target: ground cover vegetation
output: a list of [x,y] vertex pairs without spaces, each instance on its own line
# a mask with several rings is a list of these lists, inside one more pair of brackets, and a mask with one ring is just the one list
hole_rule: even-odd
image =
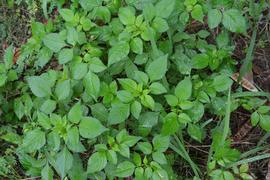
[[[226,180],[241,179],[245,180],[262,179],[270,175],[267,169],[267,160],[270,156],[268,139],[270,130],[269,81],[263,74],[269,75],[269,61],[258,55],[258,50],[270,58],[269,41],[269,1],[240,0],[59,0],[9,0],[0,2],[1,61],[0,66],[0,141],[1,145],[0,168],[0,176],[4,179],[21,179],[28,178],[49,180],[56,179],[82,180],[87,179],[119,179],[154,180],[203,179]],[[253,141],[245,138],[249,134],[253,135]],[[255,70],[257,75],[252,76]],[[251,134],[255,130],[257,134]]]

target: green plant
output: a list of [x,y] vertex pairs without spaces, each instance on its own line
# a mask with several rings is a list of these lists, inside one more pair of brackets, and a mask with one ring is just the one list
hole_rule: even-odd
[[[167,0],[134,1],[130,0],[88,0],[56,1],[37,1],[41,4],[44,15],[48,20],[44,23],[32,20],[31,27],[32,35],[22,47],[19,58],[14,61],[14,49],[12,45],[7,48],[0,67],[0,91],[1,123],[8,125],[11,130],[3,130],[1,138],[10,145],[16,144],[15,152],[26,176],[39,176],[46,180],[58,178],[83,179],[109,179],[133,177],[138,180],[142,179],[175,179],[184,177],[176,169],[178,161],[183,161],[189,165],[196,179],[207,177],[214,179],[234,179],[234,176],[249,179],[248,170],[240,151],[231,147],[230,130],[231,113],[241,106],[252,113],[251,121],[254,126],[259,123],[262,129],[269,132],[269,106],[265,105],[265,100],[253,96],[270,96],[263,92],[248,94],[239,88],[237,93],[231,92],[233,82],[230,77],[236,70],[236,61],[232,55],[234,48],[229,35],[237,33],[247,34],[249,19],[245,17],[252,11],[242,11],[243,7],[247,8],[250,4],[245,2],[188,0],[183,1]],[[196,158],[190,155],[185,141],[203,143],[207,137],[212,141],[207,163],[204,169],[199,166]],[[0,170],[0,175],[5,176],[12,173],[4,168]],[[0,164],[7,164],[6,156],[0,159]],[[51,17],[54,9],[60,13]],[[257,4],[262,10],[267,5]],[[254,157],[261,160],[269,156]],[[209,30],[201,28],[208,24]],[[249,50],[247,58],[251,56],[252,50]],[[207,117],[217,117],[215,121]],[[245,159],[251,162],[255,159]]]

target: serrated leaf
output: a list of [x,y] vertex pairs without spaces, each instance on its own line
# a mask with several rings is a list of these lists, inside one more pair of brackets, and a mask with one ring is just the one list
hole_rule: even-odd
[[92,97],[96,100],[98,98],[100,90],[100,81],[99,77],[95,74],[91,72],[88,72],[86,76],[84,78],[83,83],[86,90],[86,93]]
[[58,100],[63,100],[67,98],[68,96],[69,98],[71,86],[70,84],[70,80],[64,80],[66,81],[58,82],[56,86],[55,93],[58,98]]
[[65,45],[66,47],[66,44],[64,40],[62,38],[58,33],[52,33],[45,35],[43,39],[44,45],[54,52],[59,52]]
[[34,95],[36,95],[38,97],[43,97],[50,96],[51,94],[51,86],[49,81],[48,83],[48,80],[43,77],[45,76],[32,76],[27,79],[27,80],[30,88]]
[[112,105],[112,109],[110,111],[108,119],[108,123],[111,125],[116,124],[118,124],[125,121],[128,117],[130,113],[130,108],[129,104],[117,103]]
[[80,141],[79,131],[78,131],[77,127],[72,127],[72,128],[68,130],[67,135],[67,137],[66,144],[69,149],[74,152],[82,152],[86,150],[82,143]]
[[119,9],[119,13],[118,13],[120,21],[125,25],[130,25],[134,23],[135,23],[135,10],[134,8],[129,6],[130,7],[122,7]]
[[65,49],[62,49],[59,53],[58,60],[59,64],[64,64],[72,60],[73,58],[73,49],[63,48]]
[[175,5],[175,0],[162,0],[158,2],[155,7],[156,11],[156,15],[163,18],[168,18],[171,14],[174,9]]
[[167,57],[169,56],[165,55],[163,56],[162,56],[150,63],[146,70],[147,74],[148,74],[151,81],[154,81],[162,79],[165,75],[167,71]]
[[81,103],[79,102],[74,105],[73,106],[70,110],[68,114],[68,120],[74,123],[79,123],[79,122],[82,118],[83,117],[83,113],[81,105]]
[[128,161],[123,161],[125,162],[120,163],[117,167],[114,173],[117,177],[127,177],[132,175],[134,171],[135,167],[136,166],[132,163]]
[[105,167],[107,164],[107,158],[105,152],[97,152],[93,154],[92,154],[89,159],[88,162],[87,171],[88,173],[92,173],[100,171],[105,168]]
[[186,100],[190,98],[192,93],[192,83],[190,78],[188,77],[186,77],[186,78],[178,83],[175,89],[175,92],[176,98],[177,96],[180,101],[182,100]]
[[232,32],[242,33],[246,32],[247,27],[246,26],[246,22],[245,18],[244,18],[239,10],[235,9],[229,9],[223,13],[223,18],[222,22],[225,28]]
[[130,48],[128,43],[126,42],[120,42],[118,43],[111,48],[109,49],[108,60],[108,66],[109,66],[118,62],[125,58],[129,53]]
[[152,94],[159,95],[159,94],[163,94],[167,92],[166,88],[160,83],[159,82],[156,82],[152,83],[149,87],[149,88]]
[[46,141],[45,134],[44,132],[39,129],[37,129],[27,132],[23,140],[22,146],[25,151],[31,153],[37,150],[38,150],[44,146]]
[[103,132],[107,131],[107,128],[104,127],[100,122],[100,121],[94,118],[90,117],[83,117],[79,125],[79,130],[80,134],[82,137],[92,139],[97,137],[103,133]]
[[222,15],[220,11],[221,10],[216,9],[212,9],[208,11],[208,24],[209,28],[213,29],[214,28],[215,28],[221,23],[222,19]]
[[60,175],[63,180],[64,178],[69,170],[70,170],[73,164],[73,157],[71,153],[70,153],[66,147],[64,147],[62,151],[56,155],[56,169]]

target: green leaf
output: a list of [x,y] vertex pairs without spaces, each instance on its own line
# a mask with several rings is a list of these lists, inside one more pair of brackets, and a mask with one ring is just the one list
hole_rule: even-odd
[[98,73],[103,71],[107,68],[99,58],[92,58],[90,62],[88,63],[90,63],[89,68],[92,72]]
[[115,165],[117,164],[117,156],[116,152],[112,150],[108,150],[106,156],[107,154],[107,157],[108,161]]
[[61,16],[62,16],[65,21],[69,22],[73,20],[74,19],[74,15],[73,11],[69,9],[63,9],[65,8],[61,9],[60,8],[59,12]]
[[132,94],[136,94],[138,93],[136,89],[137,89],[137,83],[131,79],[125,78],[121,79],[118,79],[119,83],[121,84],[122,88],[132,93]]
[[49,48],[45,47],[44,47],[39,51],[38,55],[38,59],[35,63],[35,65],[39,66],[40,67],[44,67],[51,59],[53,55],[53,53]]
[[100,121],[94,118],[90,117],[83,117],[79,125],[79,130],[80,134],[82,137],[91,139],[95,138],[99,136],[104,132],[107,131],[107,128],[104,127],[100,122]]
[[24,116],[25,112],[25,109],[23,103],[19,100],[15,100],[14,103],[14,107],[13,105],[14,111],[15,113],[18,118],[20,119]]
[[130,158],[130,152],[129,147],[125,144],[120,144],[119,147],[119,153],[123,156],[127,158]]
[[166,100],[169,105],[173,107],[178,105],[178,98],[176,96],[172,95],[165,95]]
[[146,107],[151,109],[152,110],[156,109],[155,108],[155,102],[153,98],[149,95],[144,95],[140,97],[141,99],[141,101],[142,105]]
[[68,27],[67,34],[67,42],[72,45],[75,46],[78,41],[79,43],[79,32],[77,32],[77,31],[74,27],[70,27],[69,29]]
[[46,142],[45,133],[39,129],[34,129],[36,130],[28,131],[26,134],[24,138],[22,144],[22,148],[23,146],[24,151],[31,153],[42,148],[45,144]]
[[59,64],[64,64],[72,60],[73,58],[73,49],[63,48],[65,49],[62,49],[59,53],[58,60]]
[[202,24],[203,22],[203,16],[204,18],[203,10],[201,5],[198,4],[194,6],[192,11],[191,12],[192,19],[193,18],[196,20],[201,22]]
[[186,100],[190,98],[192,94],[192,83],[190,78],[188,77],[185,78],[185,79],[179,82],[175,89],[175,92],[176,98],[177,96],[180,101],[182,100]]
[[107,122],[107,120],[109,115],[108,111],[105,106],[102,103],[98,103],[90,106],[91,108],[91,112],[93,116],[103,122]]
[[56,155],[56,169],[60,175],[62,180],[63,178],[64,180],[64,178],[69,170],[70,170],[73,164],[73,157],[71,153],[70,153],[66,147],[64,147],[62,151]]
[[148,75],[145,73],[141,71],[135,71],[134,74],[134,79],[139,83],[143,83],[141,84],[147,85],[149,80]]
[[195,122],[196,122],[200,120],[204,114],[204,105],[201,103],[197,101],[193,103],[193,108],[187,111],[187,113],[194,123]]
[[82,8],[86,11],[90,11],[96,7],[100,6],[101,4],[102,6],[102,1],[98,0],[79,0],[79,2]]
[[79,63],[77,64],[76,64],[71,67],[72,75],[73,79],[78,80],[82,79],[84,77],[88,70],[88,67],[86,63]]
[[116,124],[118,124],[125,121],[129,116],[130,112],[130,108],[129,104],[117,103],[112,105],[112,109],[110,111],[108,119],[108,123],[111,125]]
[[209,28],[213,29],[214,28],[215,28],[221,23],[222,19],[222,15],[220,11],[221,10],[216,9],[212,9],[208,11],[208,24]]
[[89,18],[83,16],[82,18],[81,16],[80,23],[80,25],[81,23],[84,31],[89,31],[93,26],[93,24]]
[[165,56],[162,56],[150,63],[146,70],[147,74],[148,74],[151,81],[154,81],[162,79],[165,75],[167,71],[167,59],[168,55],[163,55]]
[[154,152],[152,155],[153,160],[159,163],[160,164],[167,164],[167,161],[165,155],[161,152]]
[[132,115],[137,119],[139,118],[142,108],[141,104],[137,101],[134,101],[131,105],[130,110]]
[[194,139],[200,142],[202,141],[203,136],[203,132],[201,128],[197,125],[193,124],[189,124],[188,127],[188,134]]
[[96,8],[95,9],[95,18],[98,18],[102,20],[107,23],[109,23],[111,19],[111,13],[110,9],[106,6],[100,6]]
[[246,32],[247,27],[246,26],[246,22],[245,18],[244,18],[239,10],[235,9],[229,9],[223,13],[223,20],[222,22],[225,28],[232,32],[242,33]]
[[53,174],[54,174],[52,169],[50,167],[48,163],[47,163],[43,169],[42,168],[41,175],[41,179],[44,180],[53,180]]
[[43,41],[44,45],[54,52],[59,52],[65,45],[66,47],[66,44],[64,40],[62,38],[58,33],[51,33],[44,36]]
[[180,113],[178,116],[178,118],[179,122],[184,124],[188,123],[192,121],[190,117],[185,113]]
[[164,18],[168,18],[170,16],[174,9],[175,5],[175,0],[162,0],[158,2],[155,7],[156,11],[156,16],[158,16]]
[[206,54],[199,54],[195,55],[192,59],[192,67],[196,69],[202,69],[207,67],[209,63],[210,60],[208,55]]
[[116,175],[114,176],[121,177],[127,177],[132,175],[134,171],[135,167],[136,166],[132,163],[128,161],[123,161],[125,162],[120,163],[117,167],[114,173]]
[[77,127],[74,127],[70,128],[67,132],[67,137],[66,144],[69,149],[74,152],[82,152],[86,150],[83,145],[80,141],[79,131],[78,131]]
[[60,148],[60,142],[61,144],[60,140],[61,141],[59,134],[55,131],[51,131],[47,136],[47,143],[48,149],[50,149],[57,152]]
[[123,90],[121,90],[117,92],[117,96],[120,100],[120,101],[124,103],[128,103],[132,101],[134,97],[133,96],[129,91]]
[[251,118],[251,122],[252,126],[256,126],[260,120],[260,116],[257,111],[256,111],[252,113]]
[[68,96],[69,98],[71,86],[70,84],[70,80],[64,80],[66,81],[58,82],[56,86],[55,93],[58,98],[58,100],[61,100],[59,101],[66,99]]
[[270,106],[269,106],[263,105],[265,106],[261,106],[257,109],[258,113],[262,114],[266,114],[267,113],[270,111]]
[[79,155],[78,154],[74,154],[73,157],[73,165],[71,169],[69,170],[68,175],[70,179],[75,180],[87,180],[87,173],[84,171],[82,161]]
[[164,117],[164,120],[162,128],[162,135],[167,136],[167,135],[171,135],[177,132],[179,128],[179,124],[177,118],[177,114],[173,113],[170,113],[165,116],[167,117]]
[[137,54],[142,54],[143,52],[143,41],[139,38],[135,37],[137,38],[133,38],[130,43],[130,47],[133,52]]
[[169,136],[157,135],[155,136],[154,137],[152,141],[153,145],[155,151],[161,152],[165,152],[168,149],[170,141],[170,137]]
[[259,123],[261,128],[268,132],[270,132],[270,125],[269,121],[270,119],[270,115],[261,115],[260,118],[260,122]]
[[160,83],[159,82],[156,82],[152,83],[149,87],[149,91],[150,89],[151,93],[156,95],[163,94],[167,92],[166,88]]
[[146,142],[139,142],[137,145],[138,149],[141,151],[146,155],[148,155],[152,153],[152,145],[150,143]]
[[39,124],[40,125],[45,129],[50,129],[51,127],[51,125],[49,117],[45,114],[41,112],[37,112],[37,120]]
[[131,25],[135,23],[135,9],[132,7],[122,7],[119,9],[119,13],[118,13],[120,21],[125,25]]
[[169,28],[169,26],[166,20],[162,18],[158,17],[157,17],[153,20],[152,25],[152,26],[157,32],[161,33],[166,32]]
[[221,92],[229,89],[231,86],[233,82],[227,75],[222,74],[222,75],[217,76],[214,78],[213,85],[216,91]]
[[48,99],[41,105],[40,110],[40,111],[46,114],[49,114],[53,112],[56,108],[56,102],[54,100]]
[[48,79],[47,79],[43,76],[32,76],[28,78],[27,79],[28,83],[31,90],[35,96],[39,97],[43,97],[50,96],[51,94],[51,86],[49,81],[48,83]]
[[95,74],[91,72],[88,72],[86,76],[84,78],[83,83],[86,90],[86,93],[92,97],[96,100],[98,98],[100,90],[100,82],[99,77]]
[[13,64],[13,58],[14,54],[13,53],[13,49],[14,49],[12,45],[10,46],[5,50],[4,57],[5,68],[8,70],[8,69],[12,68]]
[[77,124],[78,123],[79,123],[83,116],[83,114],[81,104],[80,102],[79,102],[75,104],[70,110],[68,114],[68,120],[72,122]]
[[92,154],[89,159],[88,161],[87,172],[90,173],[94,173],[100,171],[106,167],[107,163],[107,158],[105,152],[97,152],[93,154]]
[[120,61],[126,57],[127,57],[127,54],[128,56],[130,50],[129,45],[127,42],[122,42],[122,41],[116,44],[111,48],[109,49],[108,66],[109,66]]
[[146,3],[145,5],[144,3],[143,10],[143,15],[146,21],[151,22],[153,18],[154,18],[156,14],[156,10],[152,3]]
[[6,74],[0,74],[0,86],[1,88],[4,84],[5,86],[6,80],[7,82],[7,78]]

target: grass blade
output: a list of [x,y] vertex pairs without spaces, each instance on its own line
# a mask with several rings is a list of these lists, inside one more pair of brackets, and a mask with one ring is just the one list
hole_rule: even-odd
[[223,129],[222,140],[221,138],[221,143],[223,146],[229,133],[230,125],[230,119],[231,103],[231,89],[229,89],[227,102],[226,111],[226,112],[223,125],[224,125]]

